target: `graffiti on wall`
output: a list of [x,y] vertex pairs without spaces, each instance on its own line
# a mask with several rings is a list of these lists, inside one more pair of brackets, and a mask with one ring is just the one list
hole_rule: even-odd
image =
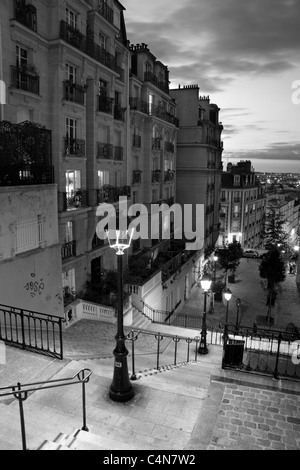
[[36,280],[35,281],[36,276],[35,273],[31,273],[31,280],[26,283],[24,287],[25,290],[29,293],[31,297],[34,297],[38,295],[41,295],[45,287],[43,280],[44,279]]

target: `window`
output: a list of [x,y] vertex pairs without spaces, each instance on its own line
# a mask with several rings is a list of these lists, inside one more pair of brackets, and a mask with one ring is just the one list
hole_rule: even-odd
[[68,243],[73,241],[73,223],[72,221],[68,221],[66,224],[65,229],[65,243]]
[[107,82],[101,79],[99,79],[99,86],[98,90],[99,92],[99,96],[106,98],[107,96],[108,90],[107,86]]
[[62,273],[62,285],[65,296],[71,295],[71,294],[75,292],[76,288],[75,283],[75,269],[71,269]]
[[77,137],[77,120],[72,118],[66,118],[66,137],[69,139],[76,139]]
[[6,104],[6,86],[4,81],[2,80],[0,80],[0,104]]
[[36,218],[19,220],[15,225],[15,253],[17,254],[39,248],[42,244],[44,240],[44,222],[41,215],[37,215]]
[[71,81],[70,82],[75,84],[77,81],[77,70],[74,66],[67,64],[66,65],[66,70],[67,80]]
[[240,175],[234,175],[234,186],[239,186],[240,184]]
[[150,116],[153,112],[154,102],[154,96],[150,94],[149,93],[148,100],[149,110],[149,114]]
[[18,46],[16,46],[16,64],[18,68],[25,68],[26,70],[28,63],[28,54],[27,50],[22,48]]
[[98,186],[100,190],[104,185],[109,185],[109,171],[98,171]]
[[71,170],[70,171],[66,171],[66,189],[67,197],[72,197],[74,194],[76,190],[81,189],[81,171]]
[[66,8],[66,22],[71,26],[76,29],[77,29],[77,16],[73,11],[68,8]]

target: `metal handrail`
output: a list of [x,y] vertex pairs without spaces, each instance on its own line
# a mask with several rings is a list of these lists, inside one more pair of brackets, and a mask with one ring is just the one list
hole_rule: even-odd
[[[89,430],[86,424],[86,403],[85,384],[89,382],[89,379],[92,373],[89,369],[82,369],[71,377],[40,382],[30,383],[22,385],[18,381],[17,385],[8,386],[0,388],[0,392],[6,390],[11,390],[10,392],[0,393],[0,398],[13,395],[18,400],[19,404],[20,419],[22,442],[22,450],[27,450],[25,422],[23,403],[28,397],[28,393],[31,392],[54,388],[81,383],[82,385],[82,395],[83,417],[83,425],[82,430],[89,432]],[[73,382],[76,377],[79,382]],[[41,385],[45,385],[47,386],[38,387]],[[84,375],[86,371],[88,375]],[[54,384],[52,385],[46,385],[48,384]]]

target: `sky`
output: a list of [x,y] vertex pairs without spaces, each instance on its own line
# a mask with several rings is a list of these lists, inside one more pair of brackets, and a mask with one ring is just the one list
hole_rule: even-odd
[[225,169],[228,162],[236,163],[241,160],[250,160],[256,172],[300,172],[300,0],[120,0],[125,9],[124,13],[128,40],[131,44],[146,43],[154,56],[170,69],[170,89],[186,85],[199,85],[201,95],[209,95],[211,103],[217,104],[220,109],[220,120],[224,127],[222,138],[224,145],[223,160]]

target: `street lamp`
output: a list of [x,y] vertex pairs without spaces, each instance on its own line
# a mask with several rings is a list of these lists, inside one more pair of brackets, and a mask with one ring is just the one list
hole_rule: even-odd
[[124,250],[130,247],[133,234],[133,229],[131,230],[110,230],[106,231],[110,247],[116,250],[117,258],[118,277],[117,286],[117,335],[115,336],[116,346],[113,352],[115,358],[113,380],[109,390],[109,395],[111,399],[118,402],[122,402],[130,400],[134,395],[134,391],[129,378],[127,360],[128,351],[125,345],[125,339],[123,323],[123,265],[122,265]]
[[214,262],[214,282],[216,279],[216,264],[218,260],[218,256],[215,255],[213,258]]
[[224,291],[224,295],[227,302],[226,311],[226,316],[224,330],[223,346],[223,350],[222,367],[224,367],[225,361],[225,353],[226,345],[228,334],[228,326],[229,302],[231,298],[232,294],[231,290],[228,288]]
[[237,310],[236,319],[236,324],[235,328],[237,332],[238,331],[238,327],[239,315],[239,311],[241,303],[241,302],[240,298],[237,298],[236,301]]
[[206,310],[207,298],[207,294],[211,286],[211,279],[204,275],[200,281],[202,289],[204,290],[204,309],[202,319],[202,326],[200,342],[198,349],[199,354],[207,354],[208,350],[206,340],[207,331],[206,318]]

